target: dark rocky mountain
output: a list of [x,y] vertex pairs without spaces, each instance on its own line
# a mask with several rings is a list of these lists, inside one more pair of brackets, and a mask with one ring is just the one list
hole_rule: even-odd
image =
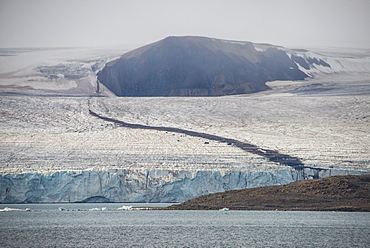
[[270,186],[255,188],[229,191],[203,196],[186,201],[178,205],[173,205],[165,209],[178,210],[214,210],[221,209],[226,207],[230,209],[239,210],[288,210],[335,211],[370,211],[370,174],[365,175],[353,176],[333,176],[320,179],[303,180],[280,186]]
[[168,37],[160,41],[150,44],[127,53],[118,59],[107,64],[98,75],[98,80],[119,96],[214,96],[252,93],[269,89],[265,82],[273,80],[301,80],[308,76],[300,70],[295,62],[283,51],[271,46],[263,51],[257,51],[251,42],[237,42],[201,37]]

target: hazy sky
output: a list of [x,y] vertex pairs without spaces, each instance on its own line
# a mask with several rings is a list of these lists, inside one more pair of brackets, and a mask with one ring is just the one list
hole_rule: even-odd
[[192,35],[257,42],[263,42],[290,47],[307,47],[324,46],[347,47],[361,47],[370,48],[370,0],[233,0],[91,0],[0,0],[0,47],[41,47],[139,45],[150,43],[174,35]]

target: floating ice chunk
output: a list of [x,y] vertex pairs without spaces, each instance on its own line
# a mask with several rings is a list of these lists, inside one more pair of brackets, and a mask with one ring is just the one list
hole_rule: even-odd
[[116,209],[118,210],[132,210],[132,206],[123,206],[118,208]]
[[24,209],[20,209],[14,208],[5,207],[4,209],[0,209],[0,211],[6,212],[9,211],[30,211],[30,209],[28,208]]
[[219,211],[229,211],[229,208],[221,208],[223,209],[219,209]]
[[89,211],[100,211],[102,209],[98,208],[93,208],[91,209],[87,210]]

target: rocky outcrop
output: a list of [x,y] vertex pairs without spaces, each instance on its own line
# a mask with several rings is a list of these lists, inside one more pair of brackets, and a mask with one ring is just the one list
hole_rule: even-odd
[[162,40],[137,49],[125,54],[120,58],[107,64],[98,75],[98,80],[119,96],[215,96],[250,93],[269,89],[264,82],[276,80],[301,80],[308,76],[299,69],[296,63],[283,51],[271,46],[266,51],[257,51],[251,42],[235,42],[202,37],[169,37]]
[[334,211],[370,211],[370,174],[367,175],[347,176],[334,176],[318,179],[294,182],[287,185],[263,187],[252,189],[248,189],[236,190],[214,194],[203,196],[179,204],[164,209],[179,210],[215,210],[225,208],[236,210],[287,210]]
[[93,171],[71,172],[63,171],[50,174],[8,174],[0,176],[0,203],[26,203],[49,202],[182,202],[200,196],[229,190],[251,188],[272,185],[282,185],[299,180],[324,177],[333,175],[366,174],[362,171],[346,170],[318,170],[306,168],[302,170],[297,170],[287,167],[287,170],[255,171],[240,171],[220,170],[216,171],[182,170],[158,170],[138,169],[134,170],[128,169],[104,171]]

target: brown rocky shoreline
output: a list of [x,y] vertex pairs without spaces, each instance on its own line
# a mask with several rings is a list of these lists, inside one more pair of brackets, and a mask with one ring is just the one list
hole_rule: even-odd
[[370,174],[355,176],[333,176],[320,179],[313,179],[294,182],[286,185],[274,186],[236,190],[202,196],[194,199],[189,200],[177,205],[174,205],[160,209],[167,210],[218,210],[223,208],[227,208],[231,210],[269,210],[292,211],[347,211],[370,212]]

